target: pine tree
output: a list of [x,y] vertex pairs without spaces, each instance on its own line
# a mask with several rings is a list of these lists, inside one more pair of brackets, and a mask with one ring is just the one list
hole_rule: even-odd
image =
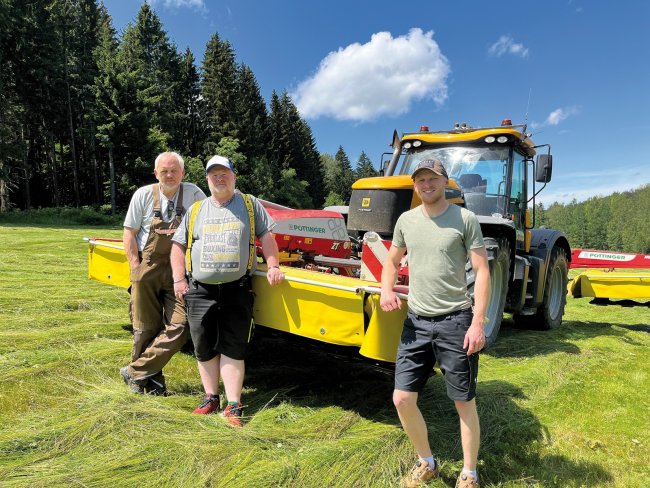
[[207,44],[202,65],[201,94],[203,100],[201,117],[204,124],[204,144],[202,151],[205,157],[215,153],[216,148],[221,138],[227,136],[237,138],[236,112],[237,68],[234,52],[229,42],[221,40],[216,32],[210,39]]
[[185,155],[198,156],[199,152],[199,138],[201,131],[199,126],[200,122],[199,110],[200,100],[200,79],[195,63],[194,57],[188,46],[182,60],[181,82],[179,85],[179,102],[182,109],[182,140],[179,147]]
[[330,199],[329,195],[333,193],[337,195],[342,200],[341,196],[338,194],[339,186],[339,182],[341,178],[341,168],[334,157],[330,154],[322,153],[320,157],[321,163],[321,173],[323,176],[323,182],[325,190],[328,195],[328,200]]
[[339,148],[335,156],[335,160],[340,168],[341,174],[338,184],[338,188],[337,193],[340,195],[344,202],[348,202],[350,198],[352,189],[352,184],[354,183],[355,177],[349,158],[341,145]]
[[57,50],[59,46],[49,2],[45,0],[35,0],[31,2],[11,2],[10,9],[11,28],[5,40],[8,49],[3,50],[3,56],[7,56],[12,69],[12,85],[15,90],[16,101],[21,107],[22,120],[18,129],[18,144],[23,151],[17,161],[16,170],[21,192],[11,192],[11,197],[21,208],[29,208],[33,206],[57,204],[60,193],[56,173],[56,163],[53,152],[54,145],[60,134],[58,129],[61,125],[61,93],[62,65]]
[[237,111],[233,121],[238,125],[236,130],[241,146],[241,151],[251,160],[265,156],[270,139],[269,134],[269,118],[265,102],[261,95],[258,83],[251,69],[242,63],[237,70],[236,87],[236,105]]
[[3,95],[0,99],[0,140],[0,213],[8,211],[11,207],[11,192],[17,188],[18,184],[17,170],[21,163],[21,158],[25,151],[20,136],[24,113],[24,108],[19,98],[16,85],[18,81],[16,78],[15,65],[12,55],[15,51],[12,40],[13,34],[9,26],[16,25],[15,12],[8,2],[0,2],[0,91]]
[[355,179],[358,179],[378,176],[378,173],[375,169],[372,162],[363,150],[359,157],[356,168],[355,173]]

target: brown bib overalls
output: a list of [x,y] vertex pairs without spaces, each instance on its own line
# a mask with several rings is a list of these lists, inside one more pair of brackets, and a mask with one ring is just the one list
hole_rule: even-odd
[[160,205],[160,192],[158,184],[152,185],[154,213],[147,242],[144,247],[140,266],[131,272],[131,316],[134,333],[134,338],[131,362],[128,369],[130,376],[136,381],[143,381],[153,377],[164,384],[162,370],[174,354],[182,348],[188,337],[186,307],[175,298],[170,258],[173,234],[180,223],[185,210],[182,205],[183,199],[183,186],[181,182],[178,195],[174,219],[170,222],[163,222]]

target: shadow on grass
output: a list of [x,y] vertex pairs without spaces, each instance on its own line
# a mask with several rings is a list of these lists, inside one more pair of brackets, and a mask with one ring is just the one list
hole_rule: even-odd
[[[359,362],[352,363],[309,347],[298,347],[293,343],[272,336],[259,338],[255,351],[247,363],[246,398],[251,414],[267,406],[283,402],[310,408],[338,407],[356,412],[367,420],[398,426],[399,420],[392,404],[393,374]],[[543,456],[543,449],[552,442],[548,432],[532,413],[518,404],[526,398],[521,389],[503,381],[479,382],[478,405],[482,428],[481,471],[483,479],[488,483],[504,483],[522,478],[563,485],[575,485],[589,480],[610,481],[612,476],[599,465],[582,461],[575,461],[563,456]],[[428,426],[431,445],[443,464],[442,479],[452,487],[462,463],[458,418],[454,405],[447,397],[442,374],[435,374],[430,379],[420,397],[419,403]]]
[[392,371],[382,370],[362,361],[340,356],[334,356],[307,344],[284,340],[279,336],[263,334],[257,334],[254,348],[247,360],[246,386],[257,390],[256,401],[260,399],[260,407],[271,401],[286,401],[308,407],[335,406],[358,412],[363,417],[381,421],[390,420],[396,423],[392,402],[393,376]]
[[[531,412],[518,404],[527,398],[520,388],[503,381],[478,382],[477,403],[481,424],[481,437],[480,468],[482,480],[485,484],[498,484],[524,479],[531,485],[535,482],[545,486],[552,484],[561,486],[581,484],[589,481],[608,482],[612,480],[612,475],[597,464],[583,461],[576,461],[560,455],[544,456],[542,450],[553,442],[548,431]],[[439,376],[430,380],[420,398],[421,408],[429,429],[429,438],[435,454],[443,461],[454,463],[454,469],[443,470],[442,477],[447,483],[453,485],[458,471],[462,466],[462,451],[460,443],[458,418],[453,404],[446,396],[443,377]]]
[[622,338],[626,336],[625,329],[646,332],[650,331],[650,327],[646,324],[623,325],[600,322],[564,321],[559,327],[547,331],[531,330],[516,326],[512,319],[504,319],[496,343],[487,351],[482,354],[498,358],[519,357],[530,357],[550,354],[556,352],[562,352],[570,354],[580,354],[580,348],[573,342],[582,340],[605,336],[618,337]]
[[635,300],[630,299],[614,300],[607,298],[593,298],[589,303],[590,305],[603,306],[618,306],[627,308],[636,307],[646,307],[650,308],[650,301],[643,302]]

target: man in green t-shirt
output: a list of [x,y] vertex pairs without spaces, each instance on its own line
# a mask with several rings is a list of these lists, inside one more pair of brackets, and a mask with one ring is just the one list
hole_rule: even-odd
[[[455,486],[465,488],[478,488],[477,463],[480,440],[480,427],[475,400],[479,352],[485,344],[484,320],[489,293],[489,272],[487,256],[479,223],[473,212],[447,202],[444,191],[449,178],[440,160],[429,159],[421,161],[412,176],[416,193],[422,201],[421,205],[401,215],[396,223],[392,244],[382,270],[380,306],[386,312],[401,308],[401,302],[393,290],[398,264],[408,251],[409,277],[408,311],[397,354],[393,400],[401,422],[419,458],[411,472],[403,479],[403,486],[415,487],[438,476],[439,468],[429,445],[427,427],[417,403],[418,395],[425,385],[433,366],[437,361],[445,379],[448,397],[454,401],[459,416],[464,466]],[[475,274],[475,302],[473,311],[465,281],[465,264],[468,256]]]

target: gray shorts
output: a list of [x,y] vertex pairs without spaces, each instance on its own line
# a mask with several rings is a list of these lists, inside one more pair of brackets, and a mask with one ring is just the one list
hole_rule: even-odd
[[471,308],[444,315],[432,317],[419,316],[410,310],[408,311],[397,353],[395,372],[395,389],[410,392],[420,392],[424,387],[436,362],[443,373],[447,388],[447,396],[453,401],[470,401],[475,397],[478,368],[478,353],[468,356],[462,344],[473,317]]

